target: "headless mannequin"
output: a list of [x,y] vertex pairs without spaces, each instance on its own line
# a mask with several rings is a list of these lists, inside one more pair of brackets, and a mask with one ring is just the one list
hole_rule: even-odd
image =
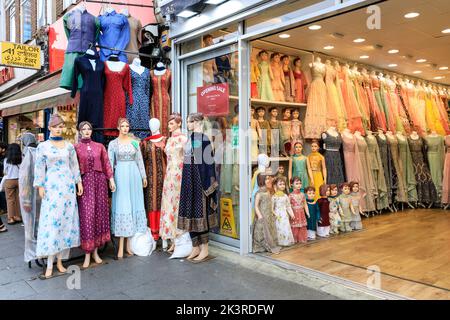
[[161,76],[165,74],[166,73],[166,69],[164,64],[162,62],[158,62],[156,68],[154,70],[154,74],[157,76]]
[[[414,140],[418,140],[419,138],[419,136],[416,131],[412,131],[411,136],[410,134],[410,138]],[[399,134],[398,132],[397,135]]]
[[114,8],[113,7],[109,5],[106,9],[105,11],[106,13],[110,13],[114,11]]
[[314,62],[309,64],[310,68],[318,68],[323,70],[324,67],[325,69],[325,64],[324,64],[321,62],[321,58],[320,57],[316,57],[314,61]]
[[140,75],[145,71],[145,66],[144,68],[141,64],[141,60],[138,58],[134,58],[132,64],[129,65],[131,69]]
[[127,17],[130,16],[128,8],[124,8],[121,12],[121,14],[122,14]]
[[396,135],[397,139],[402,140],[400,141],[405,141],[405,138],[401,132],[397,132]]
[[327,133],[334,137],[337,137],[339,133],[338,132],[335,127],[330,127],[327,129]]
[[84,2],[86,1],[83,1],[77,8],[79,11],[84,12],[86,11],[86,7]]
[[350,130],[351,129],[345,128],[347,129],[344,129],[342,133],[348,137],[353,137],[353,135]]
[[[94,59],[89,59],[90,62],[94,71],[95,71],[96,65],[96,60]],[[94,56],[95,54],[95,53],[92,49],[88,49],[87,51],[86,49],[86,54],[89,55],[90,55]]]
[[436,137],[439,135],[435,132],[437,131],[433,131],[428,135],[431,137]]
[[106,61],[106,63],[109,69],[114,72],[121,72],[125,66],[125,62],[119,61],[117,56],[116,55],[112,55],[108,58],[110,59]]
[[381,129],[378,130],[378,136],[381,138],[379,139],[386,140],[386,137]]

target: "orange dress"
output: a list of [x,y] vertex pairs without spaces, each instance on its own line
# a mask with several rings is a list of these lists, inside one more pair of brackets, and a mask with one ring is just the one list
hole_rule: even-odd
[[307,109],[305,119],[305,138],[309,139],[313,139],[315,138],[320,139],[321,134],[327,129],[327,89],[324,81],[325,69],[325,65],[321,63],[313,63],[311,70],[313,79],[309,89],[307,104]]
[[335,80],[337,72],[335,68],[326,64],[325,82],[327,90],[327,124],[330,128],[330,126],[337,127],[340,132],[346,128],[346,122],[344,110],[344,106],[341,104],[341,100],[335,84]]
[[284,73],[282,67],[280,63],[272,62],[270,65],[272,71],[273,77],[273,81],[272,79],[271,84],[274,100],[277,101],[285,101],[285,96],[283,80],[284,80]]
[[341,70],[341,75],[343,79],[342,85],[342,89],[343,97],[347,115],[348,127],[352,132],[359,131],[363,134],[365,133],[362,122],[362,116],[359,110],[358,102],[357,102],[355,94],[352,83],[349,76],[349,70],[347,66],[343,66]]

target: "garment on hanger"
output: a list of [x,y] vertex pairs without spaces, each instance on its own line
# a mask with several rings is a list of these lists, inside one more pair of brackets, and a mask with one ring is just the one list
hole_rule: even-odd
[[445,136],[445,143],[446,149],[444,167],[443,178],[442,193],[442,197],[441,199],[443,204],[449,204],[450,202],[450,135]]
[[377,139],[378,147],[380,155],[381,164],[383,171],[386,187],[387,196],[389,205],[392,204],[393,199],[392,194],[392,186],[393,182],[392,182],[394,174],[396,175],[395,168],[393,168],[392,157],[389,146],[388,145],[387,138],[385,139],[380,138],[380,135],[375,138]]
[[343,130],[347,127],[346,122],[345,106],[341,104],[341,102],[335,83],[335,79],[337,75],[337,71],[334,67],[326,65],[325,82],[327,90],[327,125],[337,127],[339,131]]
[[398,141],[400,159],[403,172],[404,185],[407,191],[408,201],[414,202],[418,201],[418,196],[416,188],[417,183],[416,180],[415,173],[413,165],[413,160],[411,156],[410,148],[408,142],[406,138],[402,139],[397,139]]
[[[142,24],[140,20],[133,17],[133,16],[129,15],[127,18],[129,26],[130,34],[129,42],[126,48],[127,51],[131,51],[138,52],[142,44],[141,39]],[[127,53],[128,57],[128,63],[131,64],[134,58],[138,57],[138,55],[134,54]]]
[[110,55],[117,55],[122,62],[128,62],[127,55],[119,50],[124,50],[127,46],[130,40],[130,26],[127,17],[121,14],[117,14],[115,10],[108,12],[99,17],[101,34],[98,41],[100,46],[118,49],[116,50],[112,50],[104,48],[100,48],[100,57],[102,61],[106,61]]
[[434,136],[429,135],[424,139],[426,144],[427,154],[427,158],[430,169],[432,180],[437,190],[439,200],[441,197],[442,191],[443,175],[444,169],[445,147],[445,142],[443,137],[438,135]]
[[335,184],[339,185],[345,182],[345,179],[343,169],[343,163],[340,150],[342,146],[342,139],[340,133],[336,137],[329,134],[326,131],[323,135],[323,139],[325,152],[324,156],[327,169],[327,184]]
[[353,88],[353,84],[350,78],[349,69],[347,66],[343,66],[341,70],[341,76],[343,80],[342,85],[342,93],[344,101],[344,105],[346,109],[347,119],[347,124],[349,129],[353,132],[358,131],[364,134],[364,129],[362,121],[362,116],[360,112],[358,102],[356,98],[354,89]]
[[271,80],[269,70],[270,66],[269,62],[265,61],[261,61],[258,65],[259,73],[260,75],[258,79],[257,86],[257,90],[259,95],[259,99],[263,100],[272,101],[274,100],[274,97],[271,84]]
[[161,124],[161,133],[166,136],[168,135],[167,121],[169,116],[171,112],[171,99],[170,95],[171,85],[171,71],[168,69],[166,69],[165,73],[161,75],[157,75],[153,69],[151,72],[152,92],[151,105],[151,116],[160,120]]
[[150,105],[150,71],[146,68],[141,75],[130,67],[131,86],[132,88],[133,102],[131,105],[127,96],[127,103],[126,116],[130,123],[131,130],[137,138],[143,139],[148,136],[148,132],[144,131],[133,131],[133,129],[142,129],[147,128],[150,118],[149,103]]
[[356,147],[358,154],[358,158],[359,162],[358,167],[360,171],[359,175],[362,179],[359,181],[360,189],[367,194],[365,198],[361,199],[360,205],[363,212],[368,212],[376,210],[375,199],[378,195],[378,190],[375,184],[372,171],[370,169],[370,160],[367,143],[363,137],[360,138],[355,138],[356,142]]
[[384,169],[381,158],[380,150],[377,143],[377,140],[374,135],[367,135],[366,140],[367,145],[368,149],[368,157],[369,170],[371,170],[375,188],[377,189],[376,207],[378,211],[379,210],[387,208],[389,204],[388,195],[388,191],[386,182],[385,178]]
[[305,127],[305,139],[311,139],[315,138],[319,139],[322,132],[326,131],[327,127],[326,125],[327,115],[327,89],[324,81],[325,69],[325,65],[320,63],[321,64],[314,63],[311,69],[313,80],[309,88],[307,107],[305,119],[304,123]]
[[[104,62],[100,61],[98,54],[92,55],[86,54],[76,59],[74,65],[74,75],[71,96],[73,98],[75,97],[78,85],[78,79],[80,75],[83,80],[82,87],[80,90],[80,103],[78,109],[78,124],[84,121],[88,121],[92,124],[94,129],[103,127],[103,118],[104,108],[103,93],[105,85]],[[94,131],[92,137],[94,141],[102,143],[103,141],[103,134],[99,132]],[[95,71],[92,64],[90,60],[95,60]]]

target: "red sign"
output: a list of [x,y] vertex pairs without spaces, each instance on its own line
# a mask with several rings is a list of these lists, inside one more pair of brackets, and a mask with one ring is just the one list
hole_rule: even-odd
[[0,70],[0,85],[1,85],[13,79],[14,77],[14,69],[11,67],[6,67]]
[[220,83],[211,85],[197,88],[197,106],[198,112],[202,113],[206,116],[227,116],[229,113],[229,88],[228,83]]

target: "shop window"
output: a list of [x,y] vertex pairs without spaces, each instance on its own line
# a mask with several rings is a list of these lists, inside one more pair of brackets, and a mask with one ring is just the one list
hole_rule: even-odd
[[21,135],[25,132],[31,132],[35,134],[39,142],[44,140],[43,134],[44,126],[44,111],[42,110],[40,111],[22,114],[15,116],[9,117],[7,118],[8,128],[8,143],[20,143]]
[[36,23],[38,29],[46,24],[46,0],[37,0],[37,10]]
[[77,1],[73,0],[63,0],[63,10],[67,9],[70,6]]
[[12,4],[9,9],[9,41],[11,42],[15,42],[16,40],[16,25],[15,21],[16,9],[14,4]]
[[226,40],[231,39],[237,36],[238,24],[234,24],[211,32],[182,43],[180,47],[181,47],[181,54],[186,54],[195,51],[204,47],[213,45]]
[[22,40],[21,38],[22,43],[27,42],[25,41],[31,40],[32,36],[31,13],[31,0],[23,0],[21,3],[21,30]]
[[238,118],[239,108],[237,103],[238,89],[238,52],[233,52],[228,54],[220,55],[208,60],[193,64],[187,66],[188,100],[188,113],[201,112],[204,116],[204,134],[210,138],[215,155],[216,175],[219,184],[218,196],[220,229],[210,231],[224,236],[239,239],[239,189],[240,185],[239,176],[239,129]]

